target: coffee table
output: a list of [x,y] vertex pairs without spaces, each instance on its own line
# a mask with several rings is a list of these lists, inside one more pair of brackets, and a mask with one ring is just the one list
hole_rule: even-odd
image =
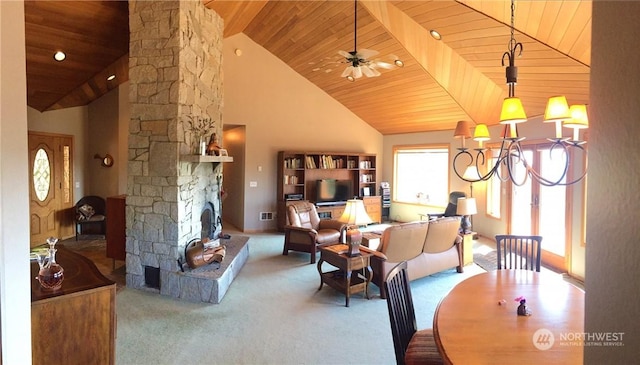
[[[369,299],[368,287],[372,277],[372,270],[370,266],[370,258],[372,254],[360,249],[360,255],[352,257],[347,256],[348,246],[344,244],[338,244],[320,248],[321,256],[318,262],[317,267],[321,281],[318,291],[322,289],[324,283],[345,294],[346,298],[345,306],[349,307],[350,294],[356,293],[364,291],[366,298]],[[322,265],[324,261],[338,269],[326,272],[322,272]]]

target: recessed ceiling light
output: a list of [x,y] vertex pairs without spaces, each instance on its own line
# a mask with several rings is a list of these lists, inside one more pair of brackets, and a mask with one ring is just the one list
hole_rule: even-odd
[[396,59],[395,61],[394,59],[394,64],[398,67],[404,67],[404,62],[402,60],[398,59]]
[[433,38],[437,40],[441,40],[442,38],[441,34],[438,31],[434,30],[430,30],[430,33]]
[[347,80],[351,82],[355,82],[355,78],[351,75],[350,75],[346,77]]
[[115,76],[117,75],[113,74],[107,77],[108,82],[109,81],[111,81],[115,79],[117,77]]
[[59,62],[65,60],[66,56],[66,54],[65,53],[61,51],[57,51],[54,55],[54,59]]

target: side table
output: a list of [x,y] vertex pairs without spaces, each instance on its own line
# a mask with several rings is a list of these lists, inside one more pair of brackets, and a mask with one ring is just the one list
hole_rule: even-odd
[[474,236],[477,234],[474,232],[469,232],[471,233],[463,234],[463,241],[462,245],[463,251],[463,265],[467,265],[473,263],[473,242]]
[[[364,251],[360,250],[361,255],[353,257],[347,256],[348,246],[344,244],[338,244],[320,248],[321,256],[317,264],[317,268],[320,275],[320,285],[318,290],[322,289],[324,283],[345,294],[346,298],[346,302],[345,306],[349,307],[350,294],[356,293],[364,291],[366,298],[369,299],[368,286],[372,279],[372,270],[370,266],[370,258],[372,254]],[[322,264],[326,262],[338,269],[322,273]]]

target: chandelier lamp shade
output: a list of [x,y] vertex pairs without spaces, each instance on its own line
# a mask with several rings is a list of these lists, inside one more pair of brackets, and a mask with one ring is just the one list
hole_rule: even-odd
[[[476,124],[472,138],[479,143],[474,156],[465,145],[465,139],[471,138],[471,122],[459,121],[453,136],[461,139],[461,146],[453,160],[453,168],[459,178],[470,183],[488,180],[495,175],[503,181],[511,180],[516,186],[523,186],[530,177],[545,186],[571,185],[581,181],[587,174],[586,163],[582,171],[569,178],[570,157],[574,151],[581,151],[586,161],[586,150],[582,145],[587,142],[580,139],[580,129],[587,129],[589,125],[586,105],[581,104],[569,106],[565,96],[553,96],[548,99],[543,119],[543,123],[555,123],[555,136],[547,139],[552,143],[549,152],[552,158],[562,158],[561,173],[554,173],[553,177],[546,177],[534,169],[532,165],[526,158],[521,142],[525,137],[519,135],[517,125],[528,120],[521,100],[515,96],[515,86],[517,82],[517,69],[514,57],[522,55],[523,45],[516,41],[514,36],[515,0],[511,0],[511,20],[509,50],[502,55],[502,64],[506,69],[506,78],[509,96],[504,99],[501,110],[499,123],[503,125],[502,141],[499,151],[491,151],[494,162],[490,168],[485,167],[486,161],[485,153],[487,149],[484,145],[491,138],[486,124]],[[563,137],[563,127],[574,129],[571,138]],[[525,174],[516,173],[517,166],[524,167]],[[465,159],[468,163],[462,168],[458,168]],[[473,174],[469,169],[474,169]]]

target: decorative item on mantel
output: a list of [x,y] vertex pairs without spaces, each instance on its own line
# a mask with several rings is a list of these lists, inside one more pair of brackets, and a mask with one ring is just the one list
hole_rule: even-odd
[[208,145],[207,138],[213,132],[212,139],[215,135],[216,127],[216,123],[212,121],[212,118],[187,116],[187,124],[189,125],[191,134],[191,141],[197,145],[192,146],[195,155],[200,155],[204,156],[207,155]]
[[217,134],[214,132],[211,136],[207,148],[207,155],[213,156],[217,156],[221,154],[220,153],[221,148],[218,141]]

